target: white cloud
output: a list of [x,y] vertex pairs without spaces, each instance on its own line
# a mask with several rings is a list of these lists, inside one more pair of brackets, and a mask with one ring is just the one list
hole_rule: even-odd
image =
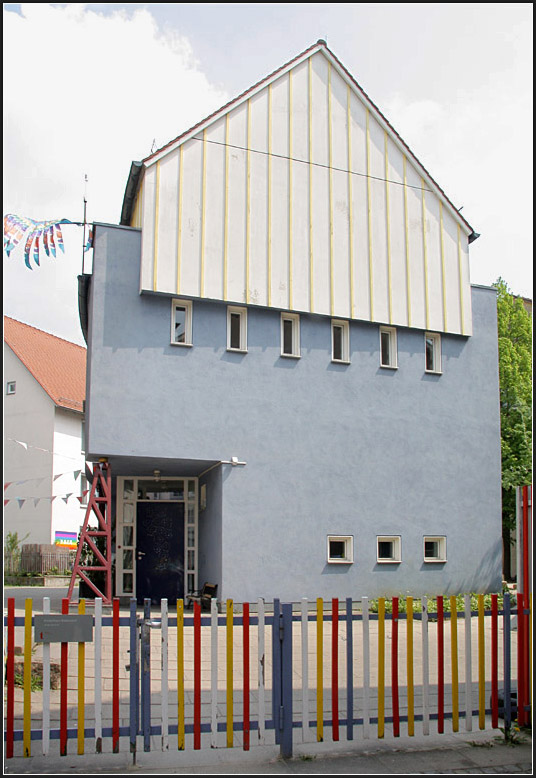
[[[83,3],[60,6],[31,3],[21,5],[21,14],[4,10],[4,211],[40,220],[65,217],[75,221],[83,218],[84,178],[87,174],[87,219],[118,223],[130,162],[149,155],[154,140],[158,148],[228,101],[228,94],[211,85],[195,60],[189,40],[173,31],[160,32],[150,12],[141,8],[133,13],[117,12],[105,16],[87,9]],[[4,266],[5,313],[46,329],[55,326],[50,303],[66,280],[59,277],[63,271],[69,279],[75,297],[66,299],[72,310],[64,316],[76,320],[75,278],[81,267],[81,239],[76,228],[65,227],[67,254],[59,257],[54,268],[43,268],[49,260],[44,256],[41,270],[31,273],[24,266],[20,244]]]

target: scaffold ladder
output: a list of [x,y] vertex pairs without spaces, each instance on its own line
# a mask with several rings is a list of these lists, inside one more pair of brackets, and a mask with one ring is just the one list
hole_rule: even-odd
[[[104,460],[93,465],[92,483],[83,526],[80,535],[72,574],[68,592],[68,600],[71,601],[77,576],[94,592],[95,597],[102,598],[104,604],[112,604],[112,544],[111,521],[111,471],[109,463]],[[104,572],[104,591],[101,591],[88,574],[95,572]],[[86,547],[91,552],[98,564],[90,565],[81,564],[82,554]],[[99,550],[96,543],[97,538],[104,538],[104,551]],[[98,526],[94,528],[94,520],[90,525],[90,521],[96,517]]]

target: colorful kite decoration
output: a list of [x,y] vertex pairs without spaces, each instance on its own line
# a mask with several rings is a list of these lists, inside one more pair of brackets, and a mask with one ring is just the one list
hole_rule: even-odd
[[[4,216],[4,249],[8,257],[12,251],[23,238],[27,234],[24,252],[25,265],[31,270],[30,258],[33,245],[33,258],[36,265],[40,265],[39,258],[40,240],[42,236],[42,242],[46,255],[56,257],[56,247],[65,252],[62,233],[60,225],[65,224],[71,224],[82,226],[84,224],[66,219],[61,219],[45,221],[36,221],[26,217],[21,217],[11,214]],[[84,251],[89,250],[92,246],[92,232],[90,228],[90,235]]]

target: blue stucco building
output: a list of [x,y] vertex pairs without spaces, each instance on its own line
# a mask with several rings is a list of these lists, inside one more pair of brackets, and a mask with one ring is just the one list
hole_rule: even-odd
[[468,246],[478,236],[326,45],[320,41],[260,83],[143,162],[133,163],[126,190],[121,225],[95,224],[93,274],[82,279],[81,310],[88,346],[86,448],[88,460],[108,459],[114,478],[115,595],[175,599],[208,581],[218,584],[218,597],[243,601],[324,597],[443,594],[497,590],[501,583],[500,441],[496,303],[495,289],[470,284]]

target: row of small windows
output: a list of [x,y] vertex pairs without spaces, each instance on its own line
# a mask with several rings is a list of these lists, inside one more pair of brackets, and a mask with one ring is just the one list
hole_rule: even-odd
[[[354,537],[350,535],[327,535],[327,563],[342,564],[352,564],[354,560]],[[402,562],[402,539],[400,535],[392,536],[377,536],[377,563],[396,564]],[[427,563],[442,563],[447,561],[446,550],[446,536],[424,536],[423,541],[423,561]]]
[[[184,300],[172,300],[172,311],[171,344],[192,346],[192,301]],[[247,308],[228,305],[227,312],[227,350],[247,353]],[[300,358],[300,314],[281,313],[281,357]],[[348,321],[332,319],[331,324],[332,362],[343,364],[350,364],[350,329]],[[389,369],[397,369],[397,336],[396,329],[392,327],[380,326],[380,366]],[[441,336],[437,333],[425,333],[425,371],[432,373],[441,373]]]

